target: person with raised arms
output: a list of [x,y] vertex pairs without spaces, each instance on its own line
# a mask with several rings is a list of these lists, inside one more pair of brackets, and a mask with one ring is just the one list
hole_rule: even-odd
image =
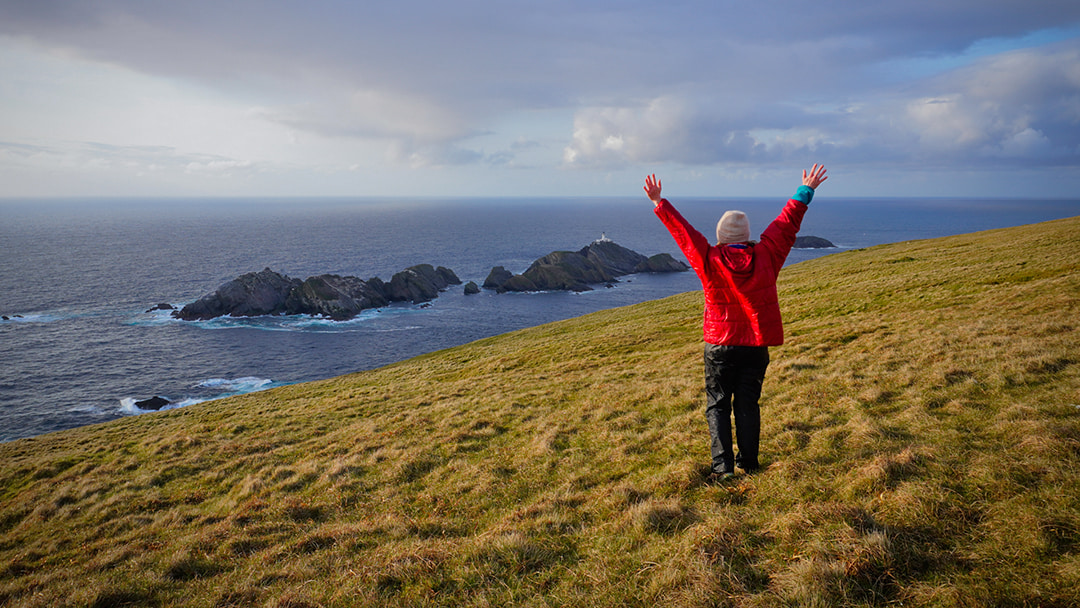
[[[776,284],[778,275],[794,243],[804,215],[818,187],[827,179],[825,167],[815,164],[809,172],[803,170],[802,185],[756,242],[752,240],[747,214],[734,210],[725,212],[717,224],[715,245],[692,226],[661,193],[661,182],[654,174],[646,177],[644,190],[654,205],[654,211],[671,234],[701,281],[705,300],[703,321],[706,398],[705,414],[711,438],[711,482],[724,482],[734,475],[737,467],[749,474],[759,469],[760,413],[759,401],[766,370],[770,361],[768,347],[782,345],[784,337]],[[733,453],[731,418],[733,412],[738,453]]]

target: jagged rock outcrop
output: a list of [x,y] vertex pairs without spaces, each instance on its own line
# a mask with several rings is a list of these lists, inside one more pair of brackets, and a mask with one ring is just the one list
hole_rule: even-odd
[[262,271],[247,273],[220,286],[216,291],[197,300],[172,313],[174,317],[186,320],[206,320],[226,315],[237,316],[255,316],[283,314],[286,309],[286,300],[293,290],[303,283],[299,279],[293,279],[266,268]]
[[440,266],[436,268],[436,274],[448,285],[458,285],[463,284],[461,280],[451,269]]
[[608,239],[601,239],[576,252],[566,251],[553,252],[537,260],[521,275],[514,275],[500,266],[494,267],[483,286],[501,293],[509,291],[546,291],[550,290],[583,291],[591,290],[590,284],[609,283],[617,281],[616,277],[639,272],[685,272],[689,267],[664,253],[650,258],[619,245]]
[[445,289],[450,285],[461,284],[461,280],[450,270],[441,266],[436,269],[429,264],[421,264],[406,269],[394,275],[386,288],[387,298],[392,301],[410,301],[414,303],[426,302],[435,298],[441,290]]
[[480,288],[474,281],[470,281],[465,284],[464,289],[464,295],[475,295],[480,293]]
[[635,269],[635,273],[653,273],[684,272],[690,268],[684,263],[676,259],[667,253],[661,253],[650,257],[638,265]]
[[834,248],[837,246],[828,240],[821,237],[813,236],[800,236],[796,238],[793,248]]
[[502,266],[494,266],[483,284],[483,288],[496,290],[499,288],[514,276],[511,272],[507,270]]
[[618,276],[635,273],[638,266],[647,261],[647,257],[617,244],[613,240],[602,239],[593,242],[578,252],[593,261],[602,268],[614,275]]
[[450,285],[462,283],[451,269],[423,264],[408,268],[398,273],[387,283],[376,277],[364,281],[356,277],[327,274],[314,276],[302,281],[273,271],[267,268],[260,272],[247,273],[222,285],[214,292],[171,313],[174,317],[185,320],[205,320],[228,315],[237,317],[288,314],[309,314],[341,320],[352,318],[364,310],[384,306],[391,302],[427,302],[437,297],[439,292]]
[[591,290],[590,283],[605,283],[615,280],[614,274],[610,272],[596,260],[588,257],[587,248],[578,252],[556,251],[535,261],[523,274],[538,290],[552,290],[585,291]]
[[352,276],[343,277],[338,275],[326,274],[308,278],[296,288],[292,290],[286,300],[286,314],[308,314],[324,316],[334,319],[345,319],[352,318],[363,310],[384,306],[389,302],[382,291],[369,283]]
[[160,396],[155,396],[145,400],[135,401],[134,405],[138,408],[145,411],[157,411],[170,404],[170,401]]

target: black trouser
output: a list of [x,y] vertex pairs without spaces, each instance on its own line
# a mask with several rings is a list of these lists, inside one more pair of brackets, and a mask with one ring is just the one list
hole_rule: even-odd
[[[711,440],[712,471],[719,474],[733,472],[736,465],[748,472],[759,468],[758,455],[760,428],[759,400],[769,359],[768,347],[706,345],[704,354],[707,401],[706,414]],[[739,454],[733,455],[731,416],[734,405],[736,436]]]

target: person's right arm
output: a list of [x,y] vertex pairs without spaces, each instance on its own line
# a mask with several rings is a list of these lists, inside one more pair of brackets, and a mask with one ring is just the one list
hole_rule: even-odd
[[661,182],[651,175],[646,178],[645,192],[654,205],[654,211],[673,237],[690,264],[699,274],[703,271],[704,263],[710,247],[708,240],[698,231],[673,207],[669,201],[661,196]]

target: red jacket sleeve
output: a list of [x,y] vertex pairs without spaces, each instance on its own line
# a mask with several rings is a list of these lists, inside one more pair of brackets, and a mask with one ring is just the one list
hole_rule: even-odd
[[654,211],[673,237],[690,264],[701,277],[708,253],[711,246],[708,240],[685,219],[671,204],[667,199],[662,199],[659,205],[655,207]]
[[766,229],[761,235],[761,244],[773,260],[773,267],[778,274],[793,246],[804,215],[808,208],[807,204],[795,199],[790,199],[779,215]]

